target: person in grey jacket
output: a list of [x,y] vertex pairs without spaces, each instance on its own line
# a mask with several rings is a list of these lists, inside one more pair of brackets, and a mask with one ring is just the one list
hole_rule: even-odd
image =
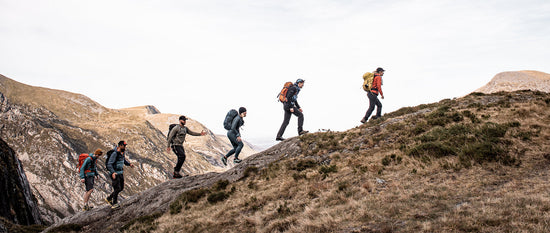
[[203,136],[207,134],[204,130],[199,133],[194,132],[185,126],[187,118],[183,115],[179,117],[179,124],[172,128],[169,133],[167,137],[167,141],[168,145],[167,152],[169,152],[171,148],[177,157],[177,162],[175,168],[174,166],[173,178],[181,178],[183,177],[180,173],[181,168],[186,158],[185,151],[183,147],[183,143],[185,142],[185,138],[187,134],[194,136]]
[[227,165],[227,161],[228,157],[234,154],[235,154],[234,163],[240,163],[242,160],[238,158],[239,155],[241,151],[244,146],[244,144],[242,141],[240,132],[240,128],[244,123],[244,122],[243,118],[247,116],[247,111],[245,107],[240,107],[238,113],[239,111],[239,115],[235,116],[233,119],[230,130],[228,130],[227,135],[233,147],[234,148],[230,151],[224,156],[221,159],[224,165]]
[[125,151],[127,143],[124,141],[119,141],[118,145],[115,151],[110,155],[106,166],[111,176],[112,180],[112,185],[114,190],[112,194],[105,199],[112,206],[113,210],[119,207],[118,202],[118,195],[124,188],[124,180],[123,171],[124,165],[134,168],[134,164],[131,164],[125,157]]

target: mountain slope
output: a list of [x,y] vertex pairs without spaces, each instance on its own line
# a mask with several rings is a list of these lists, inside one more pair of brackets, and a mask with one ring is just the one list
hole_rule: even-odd
[[0,210],[0,216],[16,224],[24,225],[41,224],[41,218],[31,190],[22,166],[15,153],[4,141],[0,139],[0,186],[3,190],[0,194],[0,202],[2,207]]
[[120,210],[100,209],[70,217],[51,227],[71,227],[87,232],[99,231],[192,232],[443,232],[500,232],[509,231],[548,232],[547,213],[550,208],[550,198],[545,194],[550,187],[550,93],[521,91],[519,92],[490,94],[474,93],[463,98],[406,108],[387,114],[382,118],[344,132],[324,132],[310,134],[287,140],[270,149],[250,157],[241,164],[222,174],[210,173],[178,181],[169,181],[135,196],[125,202]]
[[[1,125],[0,138],[4,139],[17,153],[26,170],[28,179],[34,194],[38,200],[39,208],[44,221],[50,223],[80,211],[84,188],[77,177],[76,168],[79,153],[89,153],[98,148],[108,151],[120,140],[125,140],[129,143],[128,150],[129,160],[138,165],[135,169],[126,169],[126,185],[122,195],[123,199],[170,179],[177,157],[172,153],[166,153],[166,135],[161,131],[168,128],[168,122],[155,126],[152,119],[156,117],[158,110],[148,107],[146,114],[132,110],[118,110],[105,108],[83,95],[22,84],[0,75],[0,121]],[[231,147],[218,136],[211,133],[206,127],[190,118],[188,125],[194,131],[206,130],[208,134],[203,137],[189,137],[185,147],[188,156],[182,170],[189,174],[199,174],[210,171],[221,171],[226,170],[217,159]],[[104,159],[98,159],[100,172],[91,201],[96,205],[103,204],[102,199],[112,191],[109,178],[105,176]],[[252,154],[252,150],[245,150],[242,157]],[[209,144],[207,148],[202,144]]]
[[512,72],[503,72],[498,74],[488,83],[484,86],[476,90],[475,92],[481,92],[486,94],[491,93],[502,91],[508,92],[520,90],[530,90],[537,91],[550,92],[550,74],[545,73],[537,71],[514,71]]

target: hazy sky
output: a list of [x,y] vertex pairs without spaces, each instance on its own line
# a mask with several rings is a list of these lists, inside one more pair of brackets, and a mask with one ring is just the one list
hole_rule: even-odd
[[[120,108],[154,104],[161,112],[187,115],[201,122],[218,134],[226,134],[221,124],[229,108],[248,107],[248,116],[242,133],[244,138],[255,144],[272,143],[283,118],[282,105],[275,99],[284,82],[302,78],[307,81],[299,97],[305,116],[305,129],[316,131],[320,129],[344,130],[357,126],[368,107],[368,100],[361,86],[363,73],[379,67],[385,67],[383,112],[387,113],[401,108],[465,95],[483,85],[499,72],[521,70],[550,71],[550,1],[421,0],[413,1],[298,0],[184,1],[96,0],[92,1],[55,0],[48,1],[0,0],[0,74],[26,84],[81,93],[109,108]],[[296,118],[293,117],[284,137],[296,135]]]

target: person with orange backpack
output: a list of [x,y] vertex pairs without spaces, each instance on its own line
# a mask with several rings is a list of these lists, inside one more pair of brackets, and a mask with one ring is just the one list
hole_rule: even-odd
[[285,84],[284,88],[280,93],[278,97],[279,101],[283,103],[283,108],[285,113],[283,122],[277,134],[276,139],[278,141],[282,141],[286,140],[282,137],[289,123],[292,113],[298,117],[298,134],[301,135],[308,133],[308,131],[303,130],[303,124],[304,120],[303,111],[299,104],[298,105],[297,96],[304,85],[305,80],[299,78],[294,84],[289,85]]
[[[369,99],[370,105],[364,117],[360,122],[363,123],[367,122],[368,119],[372,113],[376,105],[377,111],[376,115],[371,118],[373,119],[377,119],[381,117],[382,104],[378,98],[378,94],[380,94],[382,99],[384,99],[384,95],[381,88],[382,82],[382,76],[384,75],[385,69],[378,67],[374,73],[374,77],[371,85],[368,85],[368,88],[364,83],[364,88],[367,92],[367,95]],[[365,73],[364,77],[368,75]],[[369,82],[366,79],[365,82]]]
[[85,189],[86,191],[83,197],[84,203],[83,211],[87,211],[93,208],[89,206],[88,202],[92,192],[93,192],[94,180],[99,175],[97,171],[96,164],[97,158],[101,156],[103,153],[101,149],[97,149],[94,153],[88,154],[81,154],[79,157],[79,171],[81,182],[85,184]]

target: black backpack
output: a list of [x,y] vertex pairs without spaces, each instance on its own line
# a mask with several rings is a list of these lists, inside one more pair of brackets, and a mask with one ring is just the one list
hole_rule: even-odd
[[115,152],[115,149],[113,149],[109,150],[106,154],[105,166],[107,169],[107,165],[110,157],[113,152]]
[[225,129],[227,130],[231,130],[231,126],[234,118],[239,115],[237,111],[235,109],[231,109],[226,115],[225,119],[223,124]]

